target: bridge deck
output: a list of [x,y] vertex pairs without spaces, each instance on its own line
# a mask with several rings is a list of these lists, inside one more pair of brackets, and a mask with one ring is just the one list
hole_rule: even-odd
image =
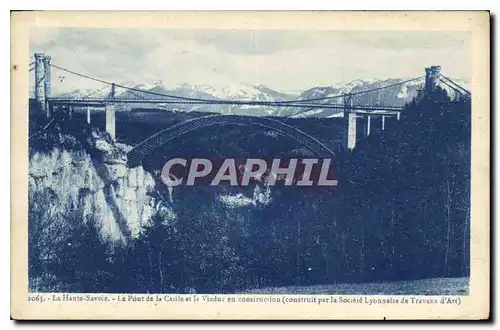
[[[108,99],[102,98],[82,98],[78,99],[72,98],[63,98],[55,97],[49,99],[49,103],[57,105],[69,105],[77,107],[104,107],[109,104],[136,104],[191,105],[250,105],[259,106],[282,107],[314,108],[331,109],[344,109],[343,104],[311,104],[295,102],[294,103],[286,102],[245,101],[217,101],[219,100],[199,102],[201,101],[188,101],[165,99],[145,99],[123,98]],[[403,107],[399,106],[373,105],[352,105],[349,110],[362,114],[364,111],[367,114],[374,111],[384,111],[387,113],[382,115],[392,115],[403,110]]]

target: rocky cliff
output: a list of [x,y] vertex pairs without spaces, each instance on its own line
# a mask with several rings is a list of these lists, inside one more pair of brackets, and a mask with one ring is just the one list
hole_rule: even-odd
[[94,221],[96,227],[105,241],[112,242],[126,242],[128,238],[136,237],[142,228],[148,221],[154,209],[154,202],[149,195],[154,189],[155,182],[150,173],[144,171],[142,167],[128,168],[126,164],[126,152],[131,148],[123,144],[113,143],[105,133],[93,130],[86,139],[85,147],[78,150],[69,150],[63,147],[55,147],[51,150],[38,151],[34,150],[30,151],[29,168],[29,188],[30,198],[37,193],[51,193],[51,202],[43,206],[44,211],[49,218],[62,219],[67,216],[68,212],[78,212],[81,221]]

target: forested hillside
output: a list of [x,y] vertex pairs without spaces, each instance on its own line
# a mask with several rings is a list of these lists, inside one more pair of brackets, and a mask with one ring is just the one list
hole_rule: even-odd
[[[172,191],[156,186],[153,217],[138,236],[126,244],[102,245],[95,231],[85,229],[88,224],[74,222],[69,238],[60,244],[54,241],[53,259],[34,253],[30,255],[33,275],[41,269],[51,269],[51,282],[43,282],[37,274],[37,283],[30,282],[37,291],[60,290],[69,287],[74,291],[115,292],[228,292],[255,289],[260,287],[365,282],[443,277],[469,277],[470,199],[470,101],[450,102],[445,92],[439,89],[433,94],[422,95],[407,105],[401,120],[390,129],[360,141],[353,152],[343,152],[335,161],[339,184],[337,188],[268,186],[258,185],[242,188],[197,186],[176,188]],[[31,206],[29,222],[38,221],[36,204]],[[259,149],[264,144],[256,141],[244,147]],[[203,149],[210,150],[210,138]],[[31,242],[30,251],[37,246],[37,242]]]

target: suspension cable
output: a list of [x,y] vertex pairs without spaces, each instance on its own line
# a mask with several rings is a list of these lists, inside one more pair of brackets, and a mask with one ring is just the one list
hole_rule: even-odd
[[461,95],[464,95],[464,93],[460,90],[452,85],[444,79],[440,79],[440,81],[457,93]]
[[[109,85],[112,85],[132,91],[170,98],[192,101],[209,102],[224,104],[228,104],[227,101],[221,100],[215,100],[177,96],[169,94],[159,93],[126,86],[108,81],[96,78],[54,65],[55,64],[50,64],[52,67],[84,78]],[[341,94],[336,96],[298,100],[269,102],[261,101],[254,101],[251,103],[255,105],[260,104],[266,105],[277,104],[284,104],[282,105],[297,103],[335,99],[343,97],[346,94]],[[352,93],[347,93],[350,95],[357,95],[402,85],[422,78],[423,76],[410,79],[400,82],[376,88],[369,90]],[[232,100],[230,104],[235,104],[247,105],[249,101]]]
[[405,84],[414,81],[418,80],[424,77],[425,76],[421,76],[414,78],[410,79],[400,82],[388,85],[375,88],[369,90],[356,92],[352,93],[346,93],[334,96],[329,97],[315,98],[302,100],[286,101],[288,103],[293,103],[307,101],[311,101],[328,100],[340,98],[344,96],[345,95],[350,95],[352,96],[357,95],[364,94],[375,91],[393,87]]
[[83,74],[71,70],[65,69],[63,68],[53,64],[50,64],[50,66],[63,71],[79,76],[85,78],[98,82],[110,85],[111,85],[114,83],[107,81],[96,78]]
[[466,89],[453,81],[453,80],[444,75],[441,74],[441,77],[445,79],[452,84],[466,93],[470,95],[472,93]]

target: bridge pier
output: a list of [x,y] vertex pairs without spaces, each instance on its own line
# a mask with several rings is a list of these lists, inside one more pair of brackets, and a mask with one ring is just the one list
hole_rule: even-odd
[[384,131],[385,129],[385,116],[382,116],[381,123],[381,130]]
[[[116,107],[114,103],[110,102],[106,103],[105,107],[106,117],[106,132],[108,132],[111,136],[114,141],[116,136],[115,131],[115,117]],[[112,83],[109,95],[109,99],[113,100],[115,97],[116,88],[115,87],[115,83]]]
[[116,110],[115,105],[111,104],[106,104],[105,108],[106,116],[106,132],[110,134],[113,140],[114,140],[116,136],[115,133],[115,114]]
[[364,129],[365,136],[369,136],[371,132],[371,117],[372,116],[368,115],[366,116],[365,117],[365,131]]
[[91,124],[91,117],[90,108],[91,107],[87,106],[86,111],[86,116],[87,124]]
[[345,146],[347,150],[352,150],[356,147],[357,131],[357,117],[356,112],[352,111],[353,105],[353,96],[350,94],[344,94],[343,97],[344,113],[343,117],[347,127],[345,135]]
[[347,123],[346,138],[346,146],[348,150],[352,150],[354,149],[356,145],[357,123],[357,118],[356,113],[352,112],[345,112],[344,115],[344,119]]

